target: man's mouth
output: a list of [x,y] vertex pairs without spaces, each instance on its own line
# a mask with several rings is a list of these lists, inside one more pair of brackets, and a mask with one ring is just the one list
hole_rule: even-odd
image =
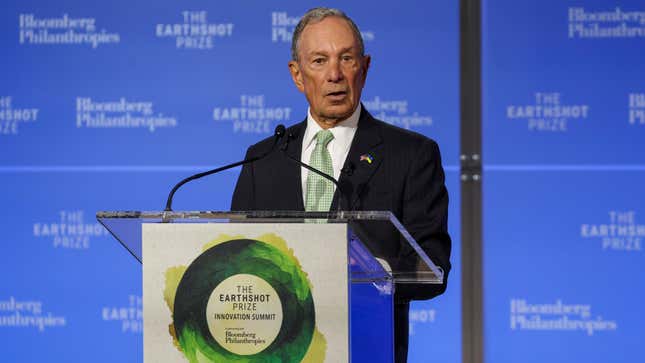
[[327,93],[327,96],[333,99],[340,99],[344,98],[347,94],[347,92],[345,91],[338,91],[334,92],[331,92]]

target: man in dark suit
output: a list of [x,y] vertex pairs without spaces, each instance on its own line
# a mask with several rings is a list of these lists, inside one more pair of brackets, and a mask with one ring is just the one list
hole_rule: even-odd
[[[435,142],[422,135],[398,128],[373,118],[360,104],[360,97],[370,63],[370,56],[365,54],[361,36],[354,22],[343,13],[335,9],[317,8],[307,12],[295,29],[292,44],[292,57],[289,67],[295,85],[307,98],[309,105],[307,120],[288,128],[287,135],[291,136],[286,153],[292,157],[322,169],[337,179],[349,201],[345,209],[356,210],[390,210],[402,223],[432,260],[444,271],[444,283],[439,285],[397,285],[395,289],[395,349],[396,363],[407,362],[408,324],[409,301],[413,299],[429,299],[445,291],[450,264],[449,260],[451,243],[447,230],[448,199],[439,149]],[[334,210],[341,199],[333,184],[297,165],[280,152],[274,152],[263,159],[243,167],[234,192],[231,210],[298,210],[325,211]],[[396,242],[383,247],[382,256],[397,268],[416,262],[405,258],[412,251],[398,250]],[[261,155],[273,147],[273,138],[269,138],[249,148],[246,158]],[[384,240],[399,238],[393,233],[384,230],[380,236]]]

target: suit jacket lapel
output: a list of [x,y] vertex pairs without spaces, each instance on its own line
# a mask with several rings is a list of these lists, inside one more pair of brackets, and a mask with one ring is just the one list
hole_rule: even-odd
[[[289,197],[289,205],[292,206],[293,210],[304,211],[303,193],[301,179],[301,167],[291,160],[289,160],[285,157],[284,163],[285,167],[285,175],[284,180],[287,187],[287,194]],[[300,160],[301,156],[304,133],[306,126],[306,119],[305,121],[287,130],[287,135],[292,137],[287,148],[286,153],[295,159]]]
[[[353,209],[361,194],[370,179],[378,168],[382,161],[384,156],[382,152],[382,139],[378,125],[363,106],[360,117],[357,130],[353,140],[347,157],[344,164],[343,171],[338,182],[350,199],[350,209]],[[337,189],[330,210],[336,210],[340,196]]]

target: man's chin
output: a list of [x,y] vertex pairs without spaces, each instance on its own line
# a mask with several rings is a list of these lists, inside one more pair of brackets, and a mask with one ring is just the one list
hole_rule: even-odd
[[350,113],[335,113],[323,114],[321,118],[327,123],[335,124],[343,121],[347,119],[351,116],[353,112],[348,112]]
[[324,118],[335,119],[341,121],[350,117],[354,113],[355,108],[350,105],[346,104],[340,105],[331,105],[327,107],[324,113]]

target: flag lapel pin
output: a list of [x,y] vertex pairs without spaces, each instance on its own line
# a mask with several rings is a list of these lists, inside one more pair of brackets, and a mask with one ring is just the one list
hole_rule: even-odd
[[371,164],[372,163],[374,159],[372,155],[368,154],[364,154],[360,156],[360,161],[365,161],[369,164]]

